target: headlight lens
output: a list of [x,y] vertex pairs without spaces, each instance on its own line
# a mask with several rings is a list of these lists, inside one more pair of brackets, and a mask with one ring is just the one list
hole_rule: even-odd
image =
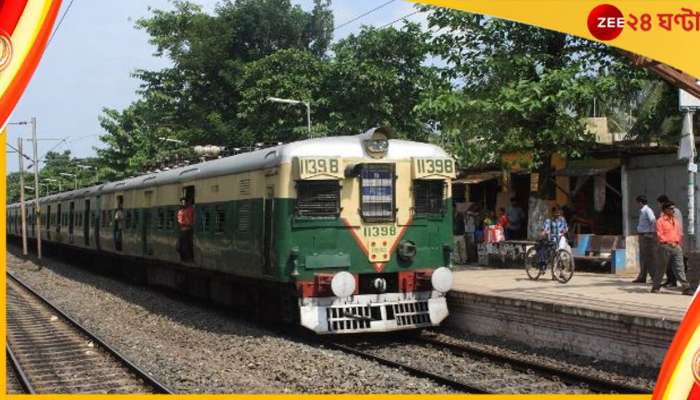
[[350,273],[346,271],[342,271],[335,274],[332,279],[331,284],[331,288],[334,295],[340,298],[348,297],[355,292],[356,284],[354,276]]
[[383,139],[379,139],[381,140],[369,140],[367,144],[367,149],[372,153],[384,153],[387,151],[388,147],[388,141]]
[[452,271],[445,267],[438,267],[433,273],[431,277],[431,282],[434,289],[442,293],[446,293],[452,288],[453,282],[453,276]]
[[406,240],[404,240],[399,243],[398,250],[398,254],[400,259],[404,261],[411,261],[415,257],[417,253],[417,249],[414,242]]

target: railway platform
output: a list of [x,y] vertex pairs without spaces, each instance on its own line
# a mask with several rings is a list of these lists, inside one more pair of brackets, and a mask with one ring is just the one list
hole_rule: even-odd
[[536,281],[530,280],[523,269],[496,269],[472,266],[456,268],[453,289],[448,295],[450,314],[446,325],[466,333],[497,337],[518,342],[537,348],[557,349],[603,360],[648,367],[659,367],[692,296],[683,296],[678,288],[664,289],[658,294],[649,293],[650,285],[631,283],[636,276],[578,273],[566,284],[555,282],[547,274]]

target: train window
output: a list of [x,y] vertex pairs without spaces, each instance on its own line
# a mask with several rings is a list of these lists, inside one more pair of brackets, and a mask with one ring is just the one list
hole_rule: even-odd
[[204,208],[203,212],[202,225],[202,231],[204,232],[208,232],[211,228],[211,217],[208,208]]
[[414,210],[416,214],[440,214],[444,212],[444,204],[445,182],[441,180],[414,180],[413,186]]
[[225,210],[221,207],[217,207],[216,210],[216,233],[223,233],[225,229]]
[[246,232],[249,230],[251,217],[250,204],[249,202],[243,202],[238,208],[238,232]]
[[297,197],[296,212],[298,216],[307,217],[337,217],[340,211],[340,186],[338,181],[334,180],[318,180],[314,181],[298,181],[296,185]]
[[137,229],[140,223],[140,210],[134,210],[133,215],[132,229]]
[[365,164],[360,172],[361,186],[361,215],[364,220],[368,222],[386,222],[393,221],[395,216],[394,197],[394,164]]
[[127,210],[126,215],[125,223],[125,227],[126,229],[130,229],[131,228],[132,220],[132,214],[131,210]]
[[173,229],[175,221],[176,221],[176,216],[174,210],[168,210],[167,212],[166,225],[166,229],[170,230]]
[[165,222],[165,214],[163,209],[159,207],[158,212],[158,220],[157,229],[161,230],[164,228]]

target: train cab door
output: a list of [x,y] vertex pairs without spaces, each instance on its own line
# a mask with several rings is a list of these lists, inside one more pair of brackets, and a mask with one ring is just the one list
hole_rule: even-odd
[[264,202],[264,216],[263,249],[263,256],[264,260],[263,273],[266,275],[273,275],[274,271],[275,257],[273,246],[274,240],[274,186],[268,185],[266,191],[266,196]]
[[90,237],[91,215],[91,204],[90,199],[85,199],[84,204],[83,216],[82,220],[83,230],[84,242],[85,246],[90,247]]

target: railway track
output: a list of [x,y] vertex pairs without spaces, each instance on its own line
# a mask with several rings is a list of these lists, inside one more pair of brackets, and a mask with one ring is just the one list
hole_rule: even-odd
[[[465,357],[502,367],[502,370],[509,370],[523,375],[527,379],[520,379],[517,387],[527,392],[538,393],[540,389],[547,388],[549,382],[557,382],[588,391],[598,393],[649,394],[649,389],[604,379],[599,377],[539,362],[493,350],[487,350],[464,344],[457,344],[438,339],[426,333],[419,335],[391,335],[388,341],[390,348],[394,349],[396,343],[426,347],[436,351],[447,351],[457,357]],[[469,373],[456,376],[446,371],[444,372],[433,369],[423,369],[424,363],[407,360],[403,357],[397,357],[402,361],[396,361],[394,356],[383,356],[381,351],[376,351],[376,340],[370,340],[371,345],[352,343],[354,342],[324,340],[323,344],[328,348],[338,350],[371,360],[390,367],[401,369],[414,376],[431,380],[458,392],[474,394],[488,394],[503,393],[501,389],[508,389],[508,380],[502,377],[517,378],[506,372],[497,373],[490,376],[491,372],[465,377]]]
[[171,390],[126,359],[117,351],[105,343],[98,337],[82,326],[10,273],[7,273],[7,338],[6,351],[17,378],[25,393],[171,393]]
[[507,365],[513,369],[521,372],[532,373],[545,377],[552,377],[568,384],[586,386],[591,392],[602,393],[641,394],[650,394],[649,390],[643,387],[630,385],[610,380],[606,380],[596,376],[558,367],[512,355],[467,345],[448,342],[424,334],[416,337],[416,341],[421,344],[449,350],[453,354],[460,356],[466,355],[474,357],[485,358],[497,363]]
[[337,350],[352,354],[378,363],[388,367],[400,369],[416,377],[428,379],[461,393],[476,394],[490,394],[494,393],[480,386],[460,381],[422,369],[388,359],[356,347],[341,343],[330,341],[323,341],[323,344],[328,348]]

